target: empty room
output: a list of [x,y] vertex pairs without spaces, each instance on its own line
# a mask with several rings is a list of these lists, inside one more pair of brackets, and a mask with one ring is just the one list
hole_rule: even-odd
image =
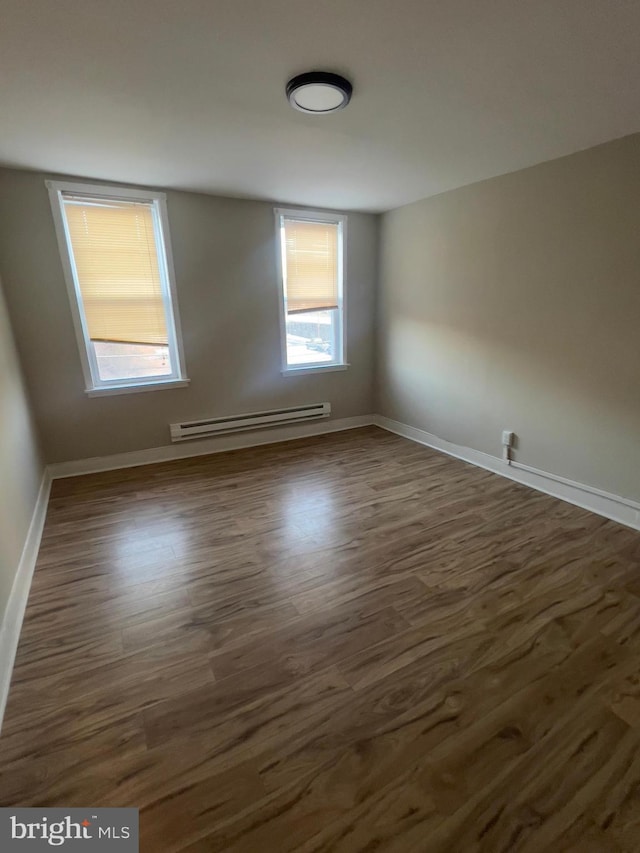
[[640,4],[624,0],[322,0],[182,0],[3,0],[0,36],[0,850],[147,853],[622,853],[640,851]]

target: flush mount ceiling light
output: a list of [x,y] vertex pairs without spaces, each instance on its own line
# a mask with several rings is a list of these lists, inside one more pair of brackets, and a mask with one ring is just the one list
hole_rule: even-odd
[[291,106],[300,111],[313,114],[325,114],[334,112],[344,108],[350,101],[352,93],[352,86],[350,82],[341,76],[327,72],[314,71],[299,75],[288,81],[286,88],[286,94]]

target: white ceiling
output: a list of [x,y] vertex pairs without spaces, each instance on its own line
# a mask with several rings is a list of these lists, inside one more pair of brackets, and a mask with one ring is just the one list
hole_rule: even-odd
[[[640,130],[640,1],[631,0],[102,0],[2,0],[0,23],[0,163],[124,182],[275,199],[291,203],[376,211],[562,155]],[[290,109],[283,93],[288,77],[314,68],[344,73],[355,85],[350,107],[332,116],[310,117]]]

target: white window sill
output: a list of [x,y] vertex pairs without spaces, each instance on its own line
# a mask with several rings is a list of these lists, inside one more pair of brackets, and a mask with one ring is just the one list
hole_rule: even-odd
[[345,364],[336,364],[312,366],[307,365],[296,368],[295,367],[284,369],[281,372],[283,376],[290,376],[341,371],[347,370],[350,365],[347,363]]
[[191,381],[187,379],[181,379],[177,380],[171,380],[132,385],[114,385],[112,386],[88,389],[84,392],[90,397],[106,396],[135,393],[173,388],[187,387]]

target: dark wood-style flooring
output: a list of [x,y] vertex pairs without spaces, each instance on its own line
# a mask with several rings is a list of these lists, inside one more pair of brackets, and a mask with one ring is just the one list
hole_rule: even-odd
[[313,439],[55,482],[22,636],[0,746],[0,801],[3,806],[139,806],[142,853],[233,851],[237,853],[428,851],[630,851],[640,849],[640,533],[371,427]]

